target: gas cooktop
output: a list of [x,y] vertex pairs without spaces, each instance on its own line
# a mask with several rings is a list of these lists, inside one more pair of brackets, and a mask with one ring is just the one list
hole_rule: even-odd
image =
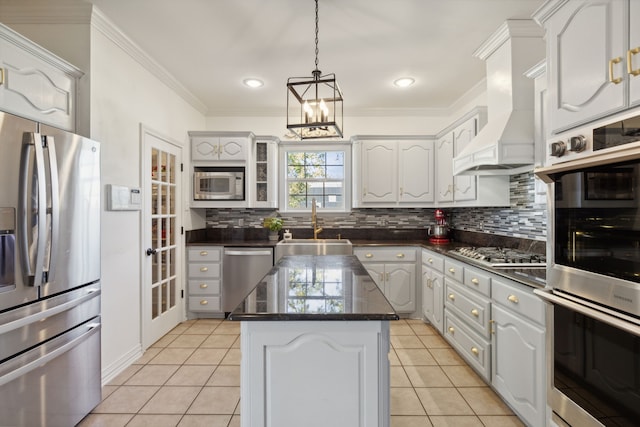
[[546,257],[540,254],[530,253],[515,249],[495,247],[461,247],[448,251],[451,253],[467,259],[495,268],[546,268]]

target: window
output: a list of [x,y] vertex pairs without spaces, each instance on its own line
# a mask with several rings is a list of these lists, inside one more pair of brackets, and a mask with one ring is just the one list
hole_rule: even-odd
[[348,180],[350,157],[350,146],[343,144],[334,144],[325,146],[314,146],[290,145],[283,148],[285,185],[283,189],[284,199],[280,210],[291,211],[306,211],[312,208],[312,199],[316,199],[316,206],[319,210],[344,212],[349,209],[350,205],[349,201]]

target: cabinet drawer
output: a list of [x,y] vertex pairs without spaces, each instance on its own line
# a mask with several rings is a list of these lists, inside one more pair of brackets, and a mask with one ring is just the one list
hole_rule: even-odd
[[467,322],[483,336],[489,338],[490,301],[477,294],[469,291],[460,286],[456,285],[449,280],[445,280],[445,306],[449,308]]
[[188,285],[188,291],[189,295],[201,295],[205,294],[210,295],[220,295],[220,280],[189,280]]
[[490,372],[491,362],[490,343],[469,328],[452,313],[445,309],[445,319],[444,336],[459,353],[485,380],[490,381],[491,376]]
[[512,311],[527,317],[541,325],[545,325],[545,304],[538,297],[533,294],[532,290],[524,285],[513,283],[513,284],[494,278],[493,281],[493,300],[498,304]]
[[453,278],[455,280],[460,283],[463,283],[464,264],[460,262],[454,261],[448,258],[445,258],[444,263],[444,271],[445,277]]
[[491,297],[491,277],[477,269],[465,266],[464,269],[464,284],[475,291],[480,293],[488,297]]
[[212,279],[221,277],[221,264],[217,263],[188,263],[188,278],[208,278]]
[[199,247],[195,248],[188,248],[188,260],[191,262],[220,262],[222,252],[221,248],[217,247]]
[[194,296],[189,298],[188,302],[189,304],[189,311],[196,312],[221,312],[221,302],[219,296]]
[[430,251],[426,251],[422,250],[422,264],[426,265],[435,270],[441,272],[444,270],[444,256],[435,253]]
[[356,255],[361,262],[373,262],[371,261],[379,262],[383,261],[402,262],[416,262],[416,248],[400,247],[390,247],[382,249],[358,248],[354,249],[354,255]]

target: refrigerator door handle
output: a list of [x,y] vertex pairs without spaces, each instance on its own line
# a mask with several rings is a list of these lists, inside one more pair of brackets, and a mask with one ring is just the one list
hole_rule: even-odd
[[26,364],[0,377],[0,387],[32,371],[56,358],[77,346],[99,330],[100,323],[92,323],[85,324],[87,330],[79,336],[64,344],[41,357]]
[[59,215],[60,211],[59,202],[59,185],[57,159],[55,145],[53,136],[45,136],[43,140],[45,147],[48,152],[50,195],[50,212],[47,208],[50,219],[50,226],[48,235],[49,237],[47,246],[49,257],[48,255],[46,278],[45,282],[52,282],[54,279],[56,260],[57,262],[57,247],[59,235]]
[[41,286],[44,282],[44,271],[43,267],[46,248],[46,240],[40,237],[46,228],[46,212],[47,202],[44,163],[44,156],[41,136],[37,133],[25,133],[23,139],[23,146],[21,155],[20,178],[20,199],[18,215],[21,225],[18,232],[22,263],[26,284],[33,286]]

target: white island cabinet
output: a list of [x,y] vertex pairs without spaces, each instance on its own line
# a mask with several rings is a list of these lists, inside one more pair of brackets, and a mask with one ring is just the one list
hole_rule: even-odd
[[390,427],[389,321],[399,319],[393,309],[355,256],[294,256],[283,258],[230,315],[230,320],[241,321],[241,427],[320,427],[333,426],[356,427]]

